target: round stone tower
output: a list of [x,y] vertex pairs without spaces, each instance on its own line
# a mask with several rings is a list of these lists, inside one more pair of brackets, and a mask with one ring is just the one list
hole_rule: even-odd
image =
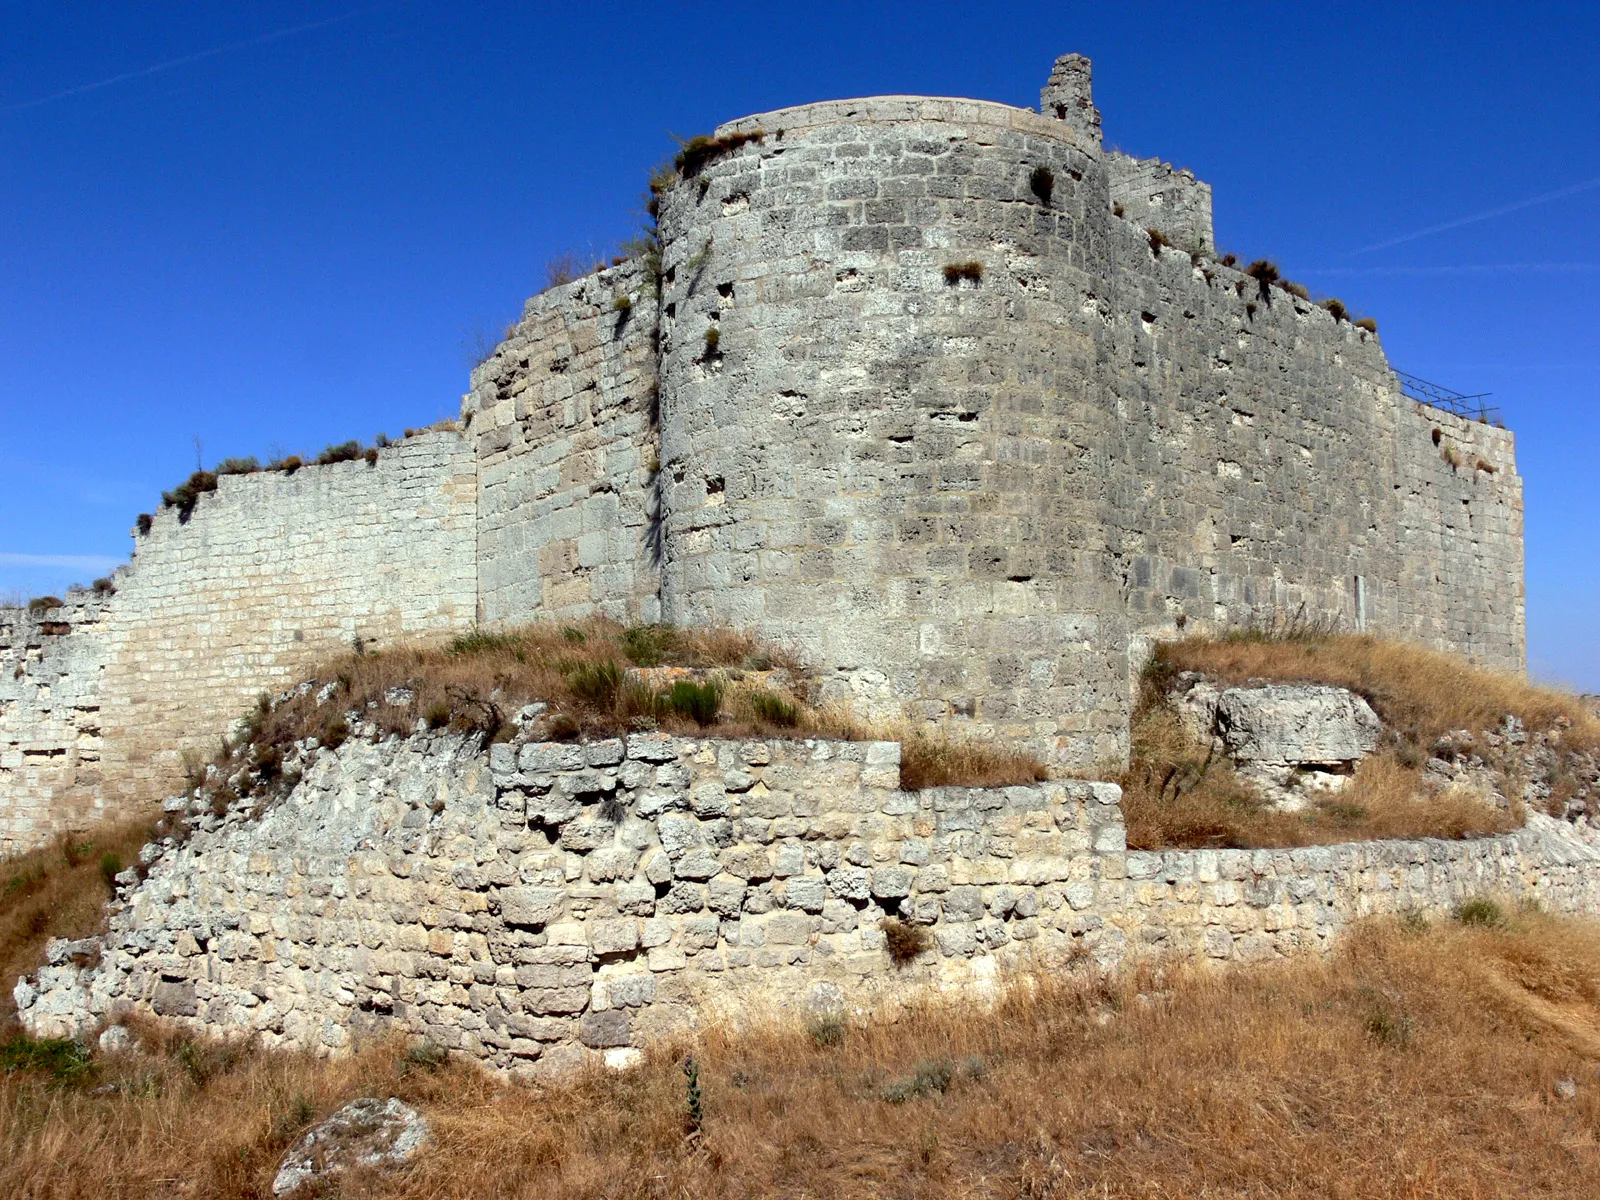
[[[1129,693],[1124,608],[1100,528],[1111,418],[1090,392],[1105,319],[1084,297],[1108,274],[1110,203],[1097,126],[1075,102],[1055,116],[970,100],[885,97],[808,105],[746,118],[718,128],[713,154],[662,197],[661,439],[662,609],[669,622],[732,622],[794,643],[828,671],[828,687],[868,713],[971,717],[979,730],[1029,738],[1059,762],[1082,764],[1125,754]],[[1053,88],[1087,98],[1087,59]]]

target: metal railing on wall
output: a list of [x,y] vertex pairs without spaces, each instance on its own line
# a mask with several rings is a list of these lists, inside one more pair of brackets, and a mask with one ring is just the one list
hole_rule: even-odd
[[1501,411],[1498,407],[1488,406],[1482,403],[1491,393],[1465,395],[1399,370],[1394,370],[1403,394],[1416,401],[1473,420],[1504,427]]

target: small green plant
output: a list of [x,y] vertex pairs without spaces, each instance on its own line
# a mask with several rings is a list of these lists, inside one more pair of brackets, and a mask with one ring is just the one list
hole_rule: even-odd
[[520,646],[518,639],[511,635],[489,631],[475,627],[471,630],[455,636],[448,645],[448,652],[457,656],[471,656],[504,651],[516,651]]
[[588,637],[583,630],[573,626],[567,626],[562,629],[562,636],[569,644],[582,645],[586,643]]
[[895,1104],[904,1103],[917,1098],[943,1094],[950,1088],[956,1077],[955,1065],[947,1059],[921,1061],[915,1065],[909,1077],[891,1082],[883,1087],[881,1095],[885,1101]]
[[1321,301],[1321,306],[1339,323],[1348,320],[1348,311],[1345,305],[1339,299],[1331,297]]
[[1407,908],[1400,911],[1397,916],[1398,923],[1402,931],[1410,935],[1416,936],[1428,931],[1430,926],[1427,916],[1421,909],[1413,908]]
[[621,640],[624,652],[633,664],[640,667],[653,667],[662,665],[677,646],[679,639],[677,632],[671,625],[659,624],[629,626],[623,632]]
[[1042,204],[1049,205],[1053,194],[1054,176],[1051,170],[1042,166],[1036,166],[1029,175],[1029,187],[1031,192]]
[[628,315],[631,311],[633,307],[633,302],[630,296],[624,294],[616,296],[612,303],[612,310],[624,316]]
[[752,712],[760,719],[772,725],[787,728],[795,726],[799,722],[800,712],[796,704],[774,692],[763,689],[750,694],[749,701]]
[[823,1014],[814,1016],[808,1021],[807,1030],[814,1044],[819,1047],[832,1047],[841,1044],[844,1039],[846,1031],[846,1022],[841,1014]]
[[893,915],[883,919],[881,927],[891,962],[903,968],[932,946],[932,939],[926,927],[910,924]]
[[1146,231],[1149,245],[1154,256],[1159,258],[1163,249],[1172,245],[1167,236],[1155,227],[1149,227]]
[[1475,897],[1462,901],[1455,909],[1453,915],[1458,922],[1464,925],[1485,928],[1497,928],[1505,923],[1505,914],[1500,904],[1489,897]]
[[611,709],[622,682],[622,670],[616,662],[608,659],[598,662],[576,664],[565,672],[567,681],[575,696],[601,709]]
[[231,457],[223,459],[217,466],[216,471],[217,475],[235,475],[256,473],[261,469],[259,461],[253,456],[245,457]]
[[714,325],[707,329],[704,335],[704,351],[702,357],[706,362],[720,357],[720,330]]
[[0,1044],[0,1073],[36,1072],[50,1076],[59,1082],[74,1083],[88,1076],[93,1069],[90,1053],[86,1045],[76,1040],[63,1038],[34,1038],[24,1034],[16,1034]]
[[943,267],[943,276],[947,285],[956,286],[963,282],[970,282],[974,284],[981,282],[984,270],[982,263],[977,261],[969,261],[961,263],[950,263]]
[[407,1047],[401,1057],[400,1062],[402,1073],[418,1070],[435,1071],[447,1062],[448,1054],[446,1048],[429,1039],[425,1038]]
[[1289,280],[1283,280],[1278,284],[1284,291],[1302,300],[1310,301],[1310,292],[1305,286],[1297,282]]
[[429,729],[440,729],[449,725],[453,717],[453,708],[446,700],[438,700],[429,705],[424,717]]
[[1356,327],[1374,335],[1378,332],[1378,327],[1375,318],[1369,317],[1364,317],[1352,322]]
[[116,876],[122,871],[122,864],[118,855],[112,852],[107,852],[101,856],[99,867],[102,878],[109,890],[115,891],[116,885]]
[[715,723],[724,697],[721,684],[714,680],[699,682],[693,680],[681,679],[673,682],[670,688],[661,694],[661,705],[667,712],[693,720],[698,725],[705,726]]
[[699,1063],[695,1056],[691,1055],[685,1058],[682,1068],[686,1081],[685,1122],[687,1135],[692,1138],[699,1136],[703,1125],[704,1117],[703,1097],[699,1075]]

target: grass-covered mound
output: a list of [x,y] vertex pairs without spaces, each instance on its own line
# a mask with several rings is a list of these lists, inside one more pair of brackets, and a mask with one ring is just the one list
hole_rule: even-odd
[[[1479,668],[1455,656],[1376,637],[1291,628],[1275,631],[1247,630],[1220,637],[1191,637],[1159,645],[1143,674],[1132,725],[1132,762],[1121,778],[1130,847],[1149,849],[1188,846],[1288,846],[1381,838],[1470,837],[1504,832],[1522,825],[1525,800],[1554,815],[1593,777],[1600,745],[1600,722],[1577,696],[1531,684],[1521,676]],[[1344,687],[1366,699],[1385,725],[1384,745],[1361,762],[1349,787],[1296,813],[1276,812],[1228,763],[1189,734],[1168,700],[1177,675],[1197,671],[1223,688],[1261,682],[1325,684]],[[1466,789],[1438,787],[1423,769],[1443,745],[1452,757],[1476,756],[1507,803],[1498,807]],[[1519,733],[1503,736],[1507,716],[1515,718]]]
[[237,1199],[267,1196],[280,1155],[314,1123],[357,1096],[398,1096],[431,1122],[431,1144],[403,1172],[347,1175],[323,1195],[350,1197],[490,1197],[645,1200],[661,1197],[1336,1197],[1590,1196],[1600,1171],[1600,930],[1480,898],[1451,918],[1376,921],[1356,931],[1335,955],[1224,971],[1143,967],[1106,977],[1087,964],[1010,986],[995,1005],[935,1000],[883,1022],[848,1016],[741,1034],[725,1024],[649,1052],[639,1068],[620,1074],[598,1071],[546,1089],[500,1083],[425,1046],[373,1045],[340,1062],[201,1042],[147,1025],[134,1029],[144,1052],[111,1057],[62,1046],[12,1043],[0,1079],[0,1196]]
[[314,737],[322,746],[335,746],[359,730],[378,737],[444,729],[475,734],[488,743],[504,740],[592,740],[647,730],[721,738],[773,737],[901,740],[903,788],[947,785],[998,786],[1042,780],[1047,773],[1037,757],[1024,749],[977,742],[942,730],[868,724],[815,701],[816,683],[806,665],[788,650],[727,628],[682,629],[664,625],[625,626],[599,617],[572,624],[538,624],[501,631],[472,631],[447,641],[350,654],[328,663],[300,686],[277,698],[265,696],[210,763],[193,762],[190,784],[207,790],[218,814],[248,794],[264,804],[293,786],[297,744]]

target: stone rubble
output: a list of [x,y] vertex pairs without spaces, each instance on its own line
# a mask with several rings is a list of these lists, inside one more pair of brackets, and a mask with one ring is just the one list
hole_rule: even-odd
[[409,1161],[426,1143],[429,1132],[427,1122],[413,1109],[393,1097],[385,1101],[370,1097],[351,1101],[306,1134],[285,1156],[272,1186],[274,1196],[286,1196],[307,1185],[316,1186],[353,1167],[394,1167]]

